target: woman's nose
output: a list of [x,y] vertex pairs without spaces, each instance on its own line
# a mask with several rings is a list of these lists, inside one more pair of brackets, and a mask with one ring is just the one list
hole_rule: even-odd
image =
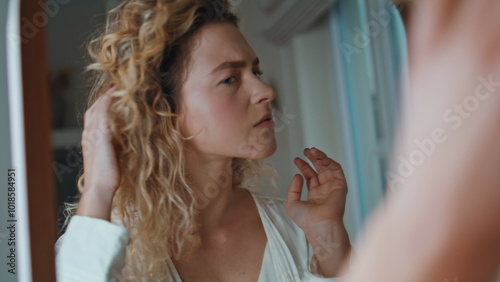
[[276,90],[261,80],[259,78],[255,83],[252,90],[254,103],[272,102],[276,97]]

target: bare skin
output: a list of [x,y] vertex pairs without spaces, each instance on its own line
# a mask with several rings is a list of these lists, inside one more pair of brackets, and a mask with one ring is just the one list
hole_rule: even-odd
[[235,204],[239,205],[231,209],[232,214],[228,224],[205,232],[201,234],[202,240],[202,244],[200,248],[196,249],[191,257],[185,257],[186,260],[178,260],[174,261],[176,269],[183,281],[257,281],[261,270],[265,247],[267,242],[266,235],[256,207],[250,194],[246,191],[242,189],[236,189],[235,194]]
[[[187,142],[185,151],[187,174],[200,199],[207,195],[207,184],[217,183],[218,192],[200,209],[199,218],[202,245],[191,257],[174,261],[177,270],[183,281],[256,281],[260,273],[264,251],[267,240],[256,206],[250,194],[242,189],[233,187],[230,165],[233,158],[267,158],[275,152],[277,144],[274,135],[274,127],[254,127],[266,114],[271,112],[271,102],[276,96],[275,91],[260,80],[260,69],[256,55],[238,29],[230,24],[212,24],[201,28],[192,41],[193,46],[188,74],[181,90],[181,129],[186,136],[195,135],[193,139]],[[294,176],[289,189],[287,208],[288,214],[305,233],[314,250],[318,252],[317,256],[321,271],[326,277],[339,276],[342,261],[348,257],[351,247],[343,222],[347,185],[340,165],[318,150],[304,150],[305,157],[313,162],[315,170],[299,157],[294,161],[306,179],[310,198],[306,201],[299,201],[303,183],[302,176]],[[84,157],[86,180],[83,194],[77,214],[109,220],[110,206],[120,175],[116,169],[116,158],[106,137],[103,142],[97,142]],[[84,139],[105,120],[113,89],[97,100],[85,116]],[[318,239],[327,240],[332,245],[338,246],[335,251],[322,249]],[[108,174],[102,175],[103,168]]]

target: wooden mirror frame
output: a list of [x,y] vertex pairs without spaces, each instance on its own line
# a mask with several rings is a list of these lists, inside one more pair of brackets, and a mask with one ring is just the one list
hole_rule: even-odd
[[[56,193],[51,165],[53,160],[51,117],[51,101],[48,80],[48,68],[46,44],[46,25],[38,26],[35,36],[24,42],[21,41],[21,57],[25,140],[27,192],[31,262],[31,277],[34,282],[56,281],[55,266],[55,251],[54,246],[56,239],[57,226],[56,199]],[[41,4],[46,1],[20,0],[20,19],[34,20],[34,16],[45,13]],[[23,38],[23,27],[21,22],[21,37]]]

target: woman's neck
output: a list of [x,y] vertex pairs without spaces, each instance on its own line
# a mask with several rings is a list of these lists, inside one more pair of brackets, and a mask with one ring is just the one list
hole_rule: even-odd
[[244,198],[243,189],[233,189],[231,158],[209,157],[192,154],[186,154],[186,171],[189,181],[193,188],[197,199],[198,221],[200,225],[200,235],[211,233],[231,223],[235,219],[235,212]]

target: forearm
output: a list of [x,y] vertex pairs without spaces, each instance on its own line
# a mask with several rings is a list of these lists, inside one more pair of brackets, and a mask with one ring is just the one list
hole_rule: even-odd
[[[500,133],[496,124],[499,115],[491,111],[491,118],[484,118],[485,122],[477,122],[472,118],[458,130],[450,133],[446,145],[438,148],[431,157],[400,185],[396,192],[391,194],[385,209],[381,208],[366,231],[363,254],[360,258],[360,264],[349,281],[447,281],[454,281],[455,276],[461,281],[487,281],[498,266],[500,258],[500,222],[498,221],[500,192],[500,178],[498,174],[500,163],[498,144]],[[404,149],[398,150],[398,155],[408,156],[412,149],[407,144]],[[486,114],[489,105],[484,105],[481,114]],[[418,273],[418,277],[408,275],[408,273]]]
[[112,201],[114,196],[114,192],[104,191],[101,189],[95,189],[88,187],[82,194],[78,207],[76,215],[86,216],[103,219],[109,221],[110,221]]
[[352,249],[347,231],[343,223],[328,223],[314,228],[315,230],[307,232],[306,235],[307,239],[314,251],[320,273],[325,277],[338,277],[344,275],[345,267],[344,265],[349,261]]

